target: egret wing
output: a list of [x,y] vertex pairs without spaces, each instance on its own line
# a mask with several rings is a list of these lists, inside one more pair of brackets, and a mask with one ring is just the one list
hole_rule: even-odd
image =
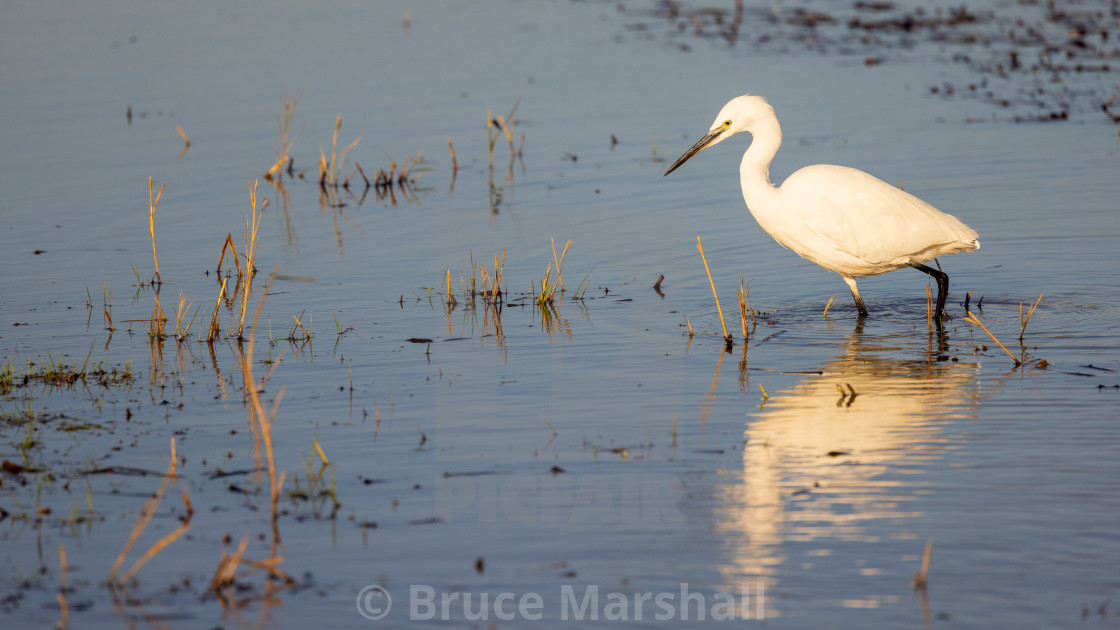
[[859,170],[841,166],[818,165],[802,169],[791,175],[781,187],[784,204],[792,216],[786,217],[798,222],[805,233],[801,241],[816,240],[818,244],[802,243],[805,248],[815,250],[815,256],[808,256],[793,242],[791,247],[806,257],[831,267],[845,264],[843,259],[851,257],[846,264],[855,265],[857,260],[871,267],[896,268],[908,260],[923,262],[942,254],[976,248],[976,233],[954,217],[941,212],[929,204],[900,189]]

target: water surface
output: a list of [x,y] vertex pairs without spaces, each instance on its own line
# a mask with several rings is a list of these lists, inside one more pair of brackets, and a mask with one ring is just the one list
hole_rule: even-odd
[[[18,379],[54,362],[132,370],[130,385],[56,387],[34,378],[4,393],[0,454],[15,467],[0,484],[4,612],[18,627],[56,624],[61,591],[74,626],[376,625],[360,616],[354,600],[367,585],[382,585],[395,603],[382,625],[405,626],[411,585],[439,593],[542,594],[542,624],[561,627],[562,590],[640,593],[754,594],[753,616],[784,627],[885,627],[1109,624],[1118,613],[1117,473],[1118,310],[1117,129],[1081,82],[1065,121],[1037,122],[1042,106],[947,96],[929,87],[997,79],[953,54],[981,59],[982,45],[930,41],[850,43],[842,26],[819,27],[812,47],[794,20],[774,26],[749,6],[734,47],[697,7],[645,12],[611,4],[492,2],[482,6],[403,3],[211,7],[203,11],[125,3],[89,7],[10,7],[0,30],[5,66],[2,186],[3,361]],[[942,336],[928,334],[922,276],[905,271],[860,281],[873,316],[859,324],[842,281],[777,246],[747,215],[734,177],[743,137],[706,152],[666,179],[665,166],[701,136],[724,101],[747,91],[768,96],[784,126],[785,144],[770,171],[775,182],[807,163],[841,163],[867,170],[959,217],[981,233],[981,250],[939,261],[952,278],[951,319]],[[207,322],[220,286],[215,270],[227,234],[242,248],[251,182],[272,166],[280,95],[299,96],[294,169],[281,191],[263,180],[256,288],[278,267],[257,331],[255,376],[278,364],[263,394],[276,407],[275,458],[287,479],[274,532],[246,405],[231,303],[223,304],[221,342],[150,343],[146,325],[155,303],[146,178],[166,187],[154,220],[165,311],[183,292],[200,310],[192,330]],[[370,173],[418,154],[424,159],[407,194],[339,193],[343,205],[322,204],[314,166],[342,115],[341,144],[363,137],[347,158]],[[124,565],[179,526],[191,501],[190,529],[115,592],[104,581],[166,464],[175,437],[180,476]],[[278,553],[292,586],[243,570],[231,605],[208,591],[222,553],[232,553],[244,536],[253,561]],[[501,313],[461,293],[477,265],[505,252]],[[554,255],[572,239],[563,270],[566,293],[542,313],[531,298]],[[500,137],[490,166],[486,122],[514,106],[516,159]],[[717,310],[694,243],[699,234],[736,344],[725,352]],[[742,277],[757,321],[744,343],[733,300]],[[1019,366],[962,315],[967,291],[974,311],[1024,364]],[[1005,19],[1041,20],[1032,8],[991,6],[1000,19],[977,26],[998,34]],[[928,590],[912,588],[926,542],[933,541]],[[1019,343],[1019,307],[1045,294]],[[310,341],[288,341],[295,315],[311,331]],[[441,286],[449,271],[459,303],[448,309]],[[1012,75],[999,89],[1018,95],[1029,82]],[[480,626],[505,620],[468,621],[460,607],[451,626]],[[108,301],[116,327],[110,339],[102,313]],[[647,601],[643,623],[663,626]],[[58,545],[67,552],[64,588]]]

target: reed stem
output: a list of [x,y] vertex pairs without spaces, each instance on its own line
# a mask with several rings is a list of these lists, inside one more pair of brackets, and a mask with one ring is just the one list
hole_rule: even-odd
[[730,344],[733,338],[728,334],[724,320],[722,311],[714,283],[702,247],[700,236],[698,234],[697,239],[697,246],[707,273],[719,315],[724,338]]

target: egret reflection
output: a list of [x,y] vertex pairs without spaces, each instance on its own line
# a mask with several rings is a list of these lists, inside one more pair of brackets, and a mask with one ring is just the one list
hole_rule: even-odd
[[786,560],[783,543],[821,541],[877,541],[885,527],[868,527],[876,521],[918,518],[923,514],[911,505],[925,464],[940,458],[956,441],[944,428],[952,419],[973,417],[978,413],[981,394],[978,363],[947,361],[932,352],[919,359],[901,358],[914,347],[911,340],[866,336],[859,327],[841,343],[839,356],[822,366],[822,375],[807,376],[791,388],[773,392],[759,411],[748,414],[741,476],[724,485],[716,525],[727,539],[729,551],[720,570],[729,585],[748,579],[769,582],[772,592],[777,592],[777,573]]

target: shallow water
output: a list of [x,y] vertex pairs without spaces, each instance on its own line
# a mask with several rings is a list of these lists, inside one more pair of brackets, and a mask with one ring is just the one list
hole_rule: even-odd
[[[951,57],[983,49],[936,42],[805,47],[796,30],[763,43],[766,27],[751,9],[737,44],[675,25],[686,19],[605,4],[493,2],[483,7],[408,3],[220,7],[203,12],[123,2],[89,9],[43,5],[9,8],[0,24],[5,83],[2,167],[3,362],[19,376],[54,361],[132,369],[132,385],[53,387],[34,379],[3,395],[0,457],[27,470],[0,476],[3,611],[15,626],[57,624],[63,612],[74,626],[406,625],[412,585],[441,594],[541,595],[541,624],[566,627],[564,590],[600,589],[599,616],[580,625],[608,625],[607,594],[673,594],[680,626],[682,589],[711,603],[730,593],[751,618],[787,628],[1111,624],[1118,614],[1118,369],[1119,135],[1082,78],[1067,121],[1023,124],[1037,109],[931,93],[929,86],[975,81],[984,73]],[[706,152],[666,179],[665,166],[701,136],[724,101],[745,91],[767,95],[782,121],[786,141],[770,172],[776,182],[806,163],[843,163],[897,183],[965,221],[981,234],[981,250],[940,260],[954,283],[944,337],[928,335],[921,275],[903,271],[860,281],[872,316],[859,325],[843,282],[775,245],[745,212],[734,176],[745,138]],[[242,251],[250,183],[272,164],[281,91],[299,99],[294,164],[308,176],[284,181],[285,197],[263,180],[256,288],[278,267],[262,313],[254,374],[277,364],[263,398],[279,403],[273,435],[277,468],[288,476],[274,533],[245,403],[231,306],[222,306],[222,342],[148,343],[153,268],[147,222],[147,176],[166,186],[154,220],[165,311],[182,290],[201,309],[191,330],[206,324],[220,285],[213,273],[227,233]],[[314,166],[340,114],[342,145],[363,136],[347,158],[370,173],[421,152],[425,159],[408,195],[341,194],[346,206],[321,208]],[[188,532],[147,563],[123,591],[104,586],[110,569],[167,463],[174,436],[181,475],[123,566],[181,524],[184,491],[194,509]],[[265,560],[275,534],[292,587],[243,570],[227,605],[207,591],[220,558],[248,536],[245,558]],[[459,279],[504,250],[506,299],[500,314],[462,294]],[[551,241],[574,241],[564,263],[565,295],[543,315],[529,295],[553,258]],[[514,104],[519,160],[501,137],[488,167],[486,113],[506,115]],[[376,623],[361,617],[354,600],[373,583],[392,595],[390,615]],[[694,244],[699,234],[736,344],[725,353],[715,301]],[[735,288],[743,276],[759,318],[744,344],[735,311]],[[962,320],[968,290],[974,311],[1025,365],[1016,365],[983,331]],[[523,625],[526,618],[470,620],[456,603],[452,626]],[[912,588],[927,540],[933,543],[927,590]],[[1019,306],[1045,295],[1019,344]],[[446,309],[440,283],[450,270],[459,304]],[[308,343],[288,342],[295,315],[312,331]],[[652,599],[627,611],[662,626]],[[1033,19],[1032,8],[995,6],[1001,16]],[[117,329],[110,338],[101,311],[108,300]],[[1006,93],[1027,89],[1012,75]],[[571,298],[587,273],[584,299]]]

